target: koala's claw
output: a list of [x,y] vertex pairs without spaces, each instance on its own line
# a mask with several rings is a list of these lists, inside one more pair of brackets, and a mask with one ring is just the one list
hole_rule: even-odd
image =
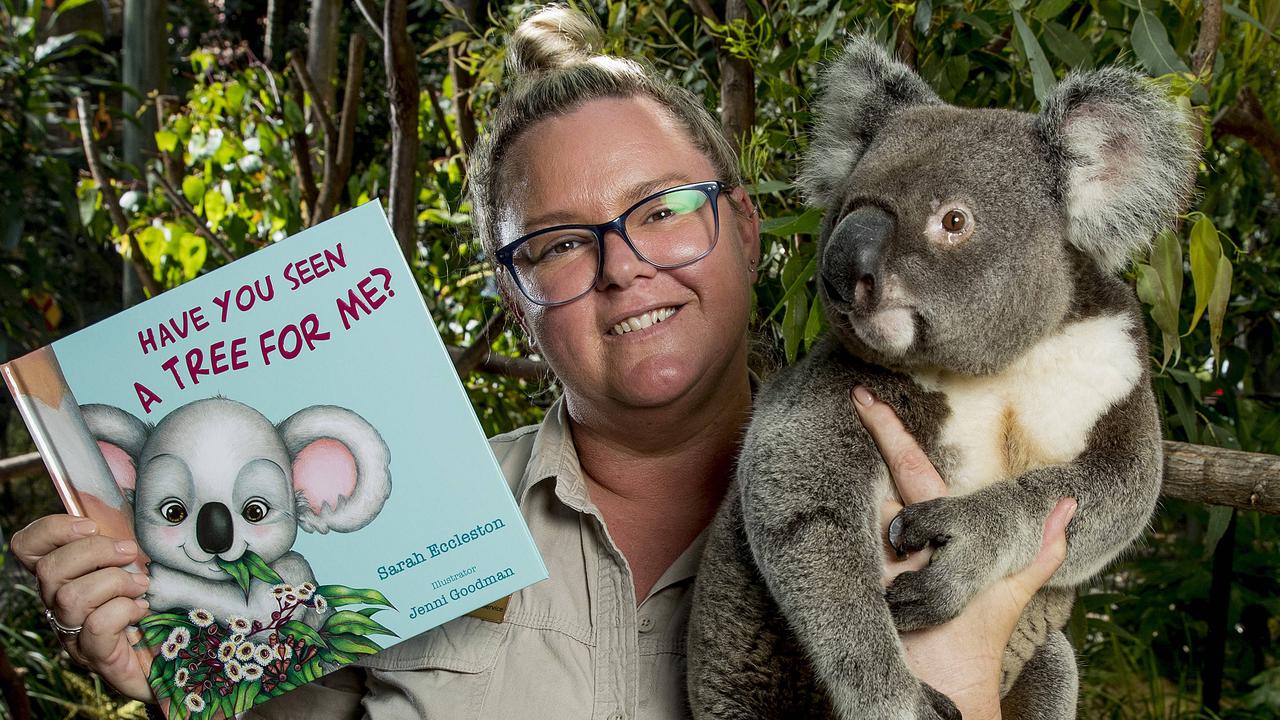
[[944,508],[939,501],[948,498],[938,498],[933,500],[908,506],[902,509],[889,525],[888,538],[890,544],[900,557],[932,545],[943,545],[951,540],[951,535],[943,530],[934,528],[935,523],[929,521],[932,510]]

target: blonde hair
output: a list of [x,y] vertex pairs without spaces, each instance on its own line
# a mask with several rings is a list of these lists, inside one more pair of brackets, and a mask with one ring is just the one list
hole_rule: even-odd
[[505,70],[509,87],[490,119],[487,131],[476,145],[469,162],[468,179],[474,232],[490,258],[497,245],[498,206],[504,201],[502,162],[524,132],[541,120],[568,113],[592,99],[647,97],[662,105],[688,134],[694,145],[709,159],[723,183],[733,185],[741,184],[736,155],[709,112],[692,93],[667,81],[652,70],[633,60],[600,54],[605,38],[595,21],[577,10],[559,5],[548,5],[527,18],[514,31],[507,42]]

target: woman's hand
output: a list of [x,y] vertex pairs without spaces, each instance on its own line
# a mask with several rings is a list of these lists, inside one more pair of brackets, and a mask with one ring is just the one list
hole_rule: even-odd
[[124,695],[141,700],[150,700],[152,695],[126,629],[150,613],[146,601],[141,598],[149,583],[146,575],[127,571],[122,567],[138,560],[138,549],[134,540],[120,540],[99,535],[94,521],[67,515],[52,515],[36,520],[13,536],[10,547],[20,563],[38,578],[41,599],[61,625],[72,628],[83,625],[79,634],[73,637],[59,632],[58,637],[72,658],[94,671]]
[[[1000,717],[999,692],[1003,652],[1028,601],[1053,574],[1066,556],[1065,528],[1076,508],[1075,500],[1064,497],[1046,519],[1041,551],[1029,566],[980,592],[959,616],[940,626],[901,634],[909,666],[920,679],[947,696],[955,703],[967,720],[987,720]],[[887,540],[889,524],[905,504],[920,502],[947,494],[945,482],[888,405],[876,400],[864,387],[854,390],[854,405],[858,415],[876,443],[890,471],[902,502],[887,500],[881,514],[886,556],[882,581],[887,587],[899,573],[921,569],[929,563],[929,549],[899,559]]]

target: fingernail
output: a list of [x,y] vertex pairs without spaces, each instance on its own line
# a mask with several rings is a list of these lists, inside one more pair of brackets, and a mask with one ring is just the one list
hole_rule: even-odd
[[149,586],[150,580],[147,575],[139,573],[130,573],[134,582],[139,586],[145,588]]
[[136,645],[140,643],[143,637],[141,631],[131,627],[126,630],[126,636],[131,645]]
[[118,553],[126,555],[131,555],[135,553],[137,549],[137,543],[131,540],[124,540],[115,543],[115,548]]
[[85,536],[91,535],[96,532],[97,526],[95,522],[91,520],[81,520],[74,523],[72,527],[73,531],[80,535]]
[[145,610],[150,608],[150,605],[148,601],[142,598],[138,598],[133,602],[141,609]]
[[868,389],[862,386],[856,386],[853,392],[856,401],[863,406],[870,406],[874,401],[874,397]]
[[1067,516],[1068,523],[1074,516],[1078,508],[1078,501],[1074,498],[1066,498],[1069,504],[1069,508]]

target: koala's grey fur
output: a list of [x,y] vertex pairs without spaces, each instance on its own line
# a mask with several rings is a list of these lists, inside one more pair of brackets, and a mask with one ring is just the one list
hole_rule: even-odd
[[[896,632],[941,624],[957,615],[979,591],[1030,562],[1040,548],[1044,520],[1061,496],[1077,498],[1066,561],[1026,609],[1005,654],[1002,694],[1006,718],[1074,718],[1077,688],[1075,657],[1061,630],[1069,616],[1074,587],[1100,570],[1141,533],[1156,503],[1162,458],[1158,416],[1147,373],[1147,345],[1140,306],[1116,271],[1186,204],[1193,188],[1198,151],[1186,114],[1136,73],[1118,68],[1069,76],[1038,114],[946,106],[910,69],[893,61],[869,39],[859,38],[826,73],[815,133],[801,176],[809,201],[827,208],[819,241],[817,281],[831,330],[803,361],[783,372],[758,396],[733,486],[710,531],[690,619],[688,683],[696,718],[959,718],[951,700],[912,677]],[[891,526],[890,541],[900,552],[935,546],[930,566],[881,588],[880,502],[893,494],[887,467],[851,407],[850,390],[860,383],[892,407],[948,482],[950,495],[906,507]],[[940,230],[950,207],[965,210],[969,235]]]

